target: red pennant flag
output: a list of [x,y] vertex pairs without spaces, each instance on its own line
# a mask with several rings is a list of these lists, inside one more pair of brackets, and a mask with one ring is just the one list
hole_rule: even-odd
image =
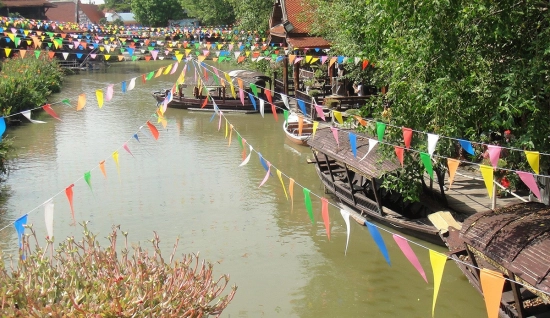
[[413,132],[412,129],[404,127],[402,127],[403,135],[405,146],[408,150],[410,148],[412,137]]
[[237,60],[237,63],[240,63],[244,61],[246,57],[244,56],[239,56]]
[[144,83],[145,84],[147,80],[146,78],[146,74],[142,74],[141,79],[142,79],[142,83]]
[[394,146],[395,150],[395,152],[400,162],[402,167],[404,166],[404,147]]
[[65,191],[67,197],[70,205],[73,221],[75,223],[76,223],[74,214],[73,199],[73,190],[74,184],[72,184],[66,188]]
[[61,120],[51,107],[51,105],[49,104],[47,104],[42,107],[46,113],[47,113],[52,116],[52,117],[61,121]]
[[322,216],[326,231],[329,241],[330,239],[330,222],[328,210],[328,201],[326,198],[322,197],[321,199],[322,203]]
[[271,107],[273,115],[275,119],[275,121],[278,121],[278,116],[277,114],[275,105],[272,103],[271,102]]
[[148,61],[150,61],[151,57],[152,56],[145,56],[145,60]]
[[205,100],[204,100],[202,105],[201,108],[207,107],[206,106],[208,102],[208,97],[205,97]]
[[148,121],[147,120],[147,125],[152,134],[156,141],[159,137],[159,133],[156,127]]
[[265,94],[268,100],[268,102],[272,104],[273,103],[271,93],[272,92],[268,89],[263,90],[265,91]]
[[207,68],[203,68],[204,81],[207,81],[208,79],[208,73],[206,69]]
[[368,66],[369,62],[368,60],[363,60],[362,64],[362,68],[363,70]]
[[53,51],[49,51],[48,54],[49,58],[52,59],[54,58],[55,54],[55,52]]

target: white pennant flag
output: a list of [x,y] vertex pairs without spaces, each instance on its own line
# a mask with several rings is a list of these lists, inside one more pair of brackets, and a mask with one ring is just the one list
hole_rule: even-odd
[[355,65],[357,65],[361,60],[361,58],[357,57],[354,58]]
[[435,150],[437,142],[439,138],[439,135],[432,134],[428,133],[428,153],[432,156]]
[[289,102],[288,100],[288,96],[283,94],[281,94],[281,97],[284,103],[287,108],[288,109],[290,110]]
[[73,44],[70,44],[67,46],[71,49],[73,49],[74,45],[73,47]]
[[235,58],[238,58],[240,56],[241,52],[239,51],[235,52],[234,51]]
[[250,148],[249,153],[247,157],[246,156],[245,160],[238,166],[241,167],[247,164],[249,161],[251,157],[252,151],[253,149],[251,145],[249,145]]
[[44,207],[45,223],[49,239],[53,239],[53,222],[54,208],[54,204],[51,199],[47,201],[46,201],[44,205]]
[[22,111],[21,114],[23,114],[31,123],[35,123],[39,124],[41,123],[45,123],[47,122],[35,120],[31,119],[31,110],[25,110],[27,111]]
[[135,77],[131,79],[127,89],[129,91],[134,89],[135,87],[135,83],[136,79]]
[[64,60],[68,60],[67,59],[69,55],[69,54],[70,53],[64,52],[62,54],[64,58]]
[[367,152],[359,161],[361,161],[367,157],[367,156],[373,148],[377,145],[378,141],[378,140],[369,138],[369,148]]
[[350,222],[349,217],[350,219],[350,213],[347,211],[343,209],[340,209],[340,212],[346,224],[347,234],[346,246],[345,251],[345,255],[347,255],[347,251],[349,242],[350,232]]
[[219,112],[217,104],[216,104],[214,99],[212,99],[212,102],[215,113],[218,114]]
[[261,116],[264,117],[264,109],[265,103],[263,99],[259,99],[260,102],[260,106],[259,107]]

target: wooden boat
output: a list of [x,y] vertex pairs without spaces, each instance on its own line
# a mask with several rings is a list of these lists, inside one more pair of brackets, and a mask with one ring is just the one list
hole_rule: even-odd
[[485,268],[502,273],[505,277],[521,284],[506,281],[504,287],[500,304],[499,318],[550,317],[550,285],[550,208],[542,203],[528,202],[497,209],[493,211],[479,212],[466,219],[460,228],[448,227],[448,232],[444,238],[450,250],[450,256],[475,288],[481,293],[480,272],[477,268]]
[[[285,120],[283,124],[283,129],[288,139],[294,143],[301,145],[307,145],[307,141],[310,137],[313,132],[313,122],[310,120],[293,112],[291,112],[288,117],[288,120]],[[301,123],[299,122],[301,117]]]
[[[255,104],[249,97],[248,93],[252,93],[250,87],[250,83],[254,83],[258,90],[258,97],[266,101],[264,110],[267,114],[272,112],[272,108],[267,102],[264,87],[269,87],[271,82],[269,77],[257,72],[242,70],[235,70],[228,73],[233,80],[236,93],[236,98],[233,97],[229,85],[225,86],[219,85],[205,85],[201,88],[194,86],[192,96],[185,96],[183,90],[188,85],[180,85],[179,89],[168,104],[170,108],[194,110],[201,110],[212,111],[214,108],[214,102],[219,109],[223,111],[236,112],[255,113],[260,111],[260,103],[258,99],[255,99]],[[152,95],[159,104],[163,102],[169,90],[152,92]],[[243,81],[245,90],[244,99],[244,104],[239,97],[237,78]],[[283,102],[279,100],[274,100],[275,108],[281,111],[285,107]],[[211,96],[205,105],[204,103],[207,95]]]
[[[340,132],[338,145],[329,127],[316,130],[315,138],[306,141],[312,149],[315,160],[309,161],[315,164],[316,170],[327,192],[331,192],[347,209],[357,213],[361,216],[394,228],[399,231],[432,243],[444,246],[444,242],[439,234],[439,230],[435,227],[430,219],[435,217],[447,220],[451,223],[456,222],[449,211],[440,211],[446,209],[435,202],[426,198],[421,202],[405,202],[400,194],[388,191],[381,187],[384,175],[399,168],[400,164],[395,160],[388,159],[384,160],[373,149],[371,154],[361,161],[350,152],[342,149],[350,149],[348,135]],[[363,149],[368,148],[368,138],[357,138],[357,149]]]

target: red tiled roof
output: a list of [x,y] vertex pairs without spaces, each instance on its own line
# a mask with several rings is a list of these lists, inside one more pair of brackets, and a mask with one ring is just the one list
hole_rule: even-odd
[[330,43],[321,37],[306,37],[308,36],[293,37],[289,36],[288,38],[287,36],[287,41],[292,47],[297,48],[330,48]]
[[301,2],[306,0],[283,0],[285,5],[285,10],[287,17],[288,21],[295,27],[290,33],[309,33],[309,24],[311,24],[311,21],[305,13],[304,15],[304,8]]
[[270,34],[272,34],[281,37],[285,37],[286,33],[283,25],[281,24],[277,24],[279,25],[273,26],[270,30]]
[[[48,10],[46,14],[48,20],[56,21],[61,22],[75,22],[75,14],[76,6],[74,2],[56,2],[57,8],[52,8]],[[91,22],[95,24],[99,23],[99,20],[104,17],[104,13],[100,11],[97,5],[85,4],[79,3],[79,8],[88,18]]]
[[45,0],[2,0],[2,5],[6,7],[33,7],[40,6],[51,7],[55,7],[55,4],[49,2]]
[[97,24],[99,23],[99,20],[105,17],[105,14],[101,11],[97,5],[93,4],[79,4],[80,9],[88,18],[92,23]]

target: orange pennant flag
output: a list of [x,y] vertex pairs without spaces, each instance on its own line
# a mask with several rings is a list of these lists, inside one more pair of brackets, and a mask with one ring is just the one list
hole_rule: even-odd
[[208,101],[208,97],[209,96],[205,97],[205,99],[202,104],[201,108],[203,108],[207,106]]
[[105,160],[104,160],[100,162],[99,165],[101,171],[105,178],[107,178],[105,166]]
[[429,251],[430,261],[432,266],[434,281],[434,289],[432,309],[432,317],[434,317],[435,310],[435,306],[442,278],[445,265],[447,260],[447,256],[430,249]]
[[330,222],[328,210],[328,201],[326,198],[322,197],[321,199],[322,203],[322,216],[326,231],[328,239],[330,240]]
[[289,193],[291,200],[291,212],[293,209],[293,200],[294,202],[293,196],[293,192],[294,184],[295,182],[293,178],[289,178]]
[[27,50],[20,50],[20,57],[23,58],[25,57],[26,51]]
[[302,116],[298,116],[298,135],[301,136],[302,136],[303,126],[304,122],[303,124],[303,118]]
[[52,59],[54,58],[55,54],[55,52],[53,51],[49,51],[48,54],[49,58]]
[[502,273],[482,268],[480,272],[480,277],[481,285],[485,302],[488,315],[488,318],[498,318],[503,288],[505,280]]
[[239,78],[237,78],[237,80],[239,88],[242,88],[240,89],[244,90],[244,87],[243,80]]
[[82,109],[86,106],[86,96],[83,92],[83,94],[80,94],[78,98],[78,101],[76,110],[78,111]]
[[157,129],[153,124],[148,121],[147,120],[147,125],[152,134],[156,141],[159,137],[159,133]]
[[361,117],[357,115],[354,116],[354,117],[362,126],[366,127],[366,120]]
[[453,183],[455,174],[460,163],[460,161],[456,159],[448,158],[447,159],[447,163],[449,171],[449,184],[450,182],[449,188],[451,188],[452,184]]
[[395,150],[395,152],[400,162],[402,167],[404,167],[404,147],[394,146]]
[[74,212],[73,201],[73,190],[74,184],[72,184],[66,188],[65,191],[67,197],[70,205],[73,220],[73,224],[76,224]]
[[411,128],[402,127],[403,136],[404,140],[405,147],[408,149],[410,148],[413,132]]
[[493,167],[485,165],[480,165],[480,170],[485,184],[489,194],[489,197],[492,198],[493,190],[493,178],[494,180],[493,173]]

